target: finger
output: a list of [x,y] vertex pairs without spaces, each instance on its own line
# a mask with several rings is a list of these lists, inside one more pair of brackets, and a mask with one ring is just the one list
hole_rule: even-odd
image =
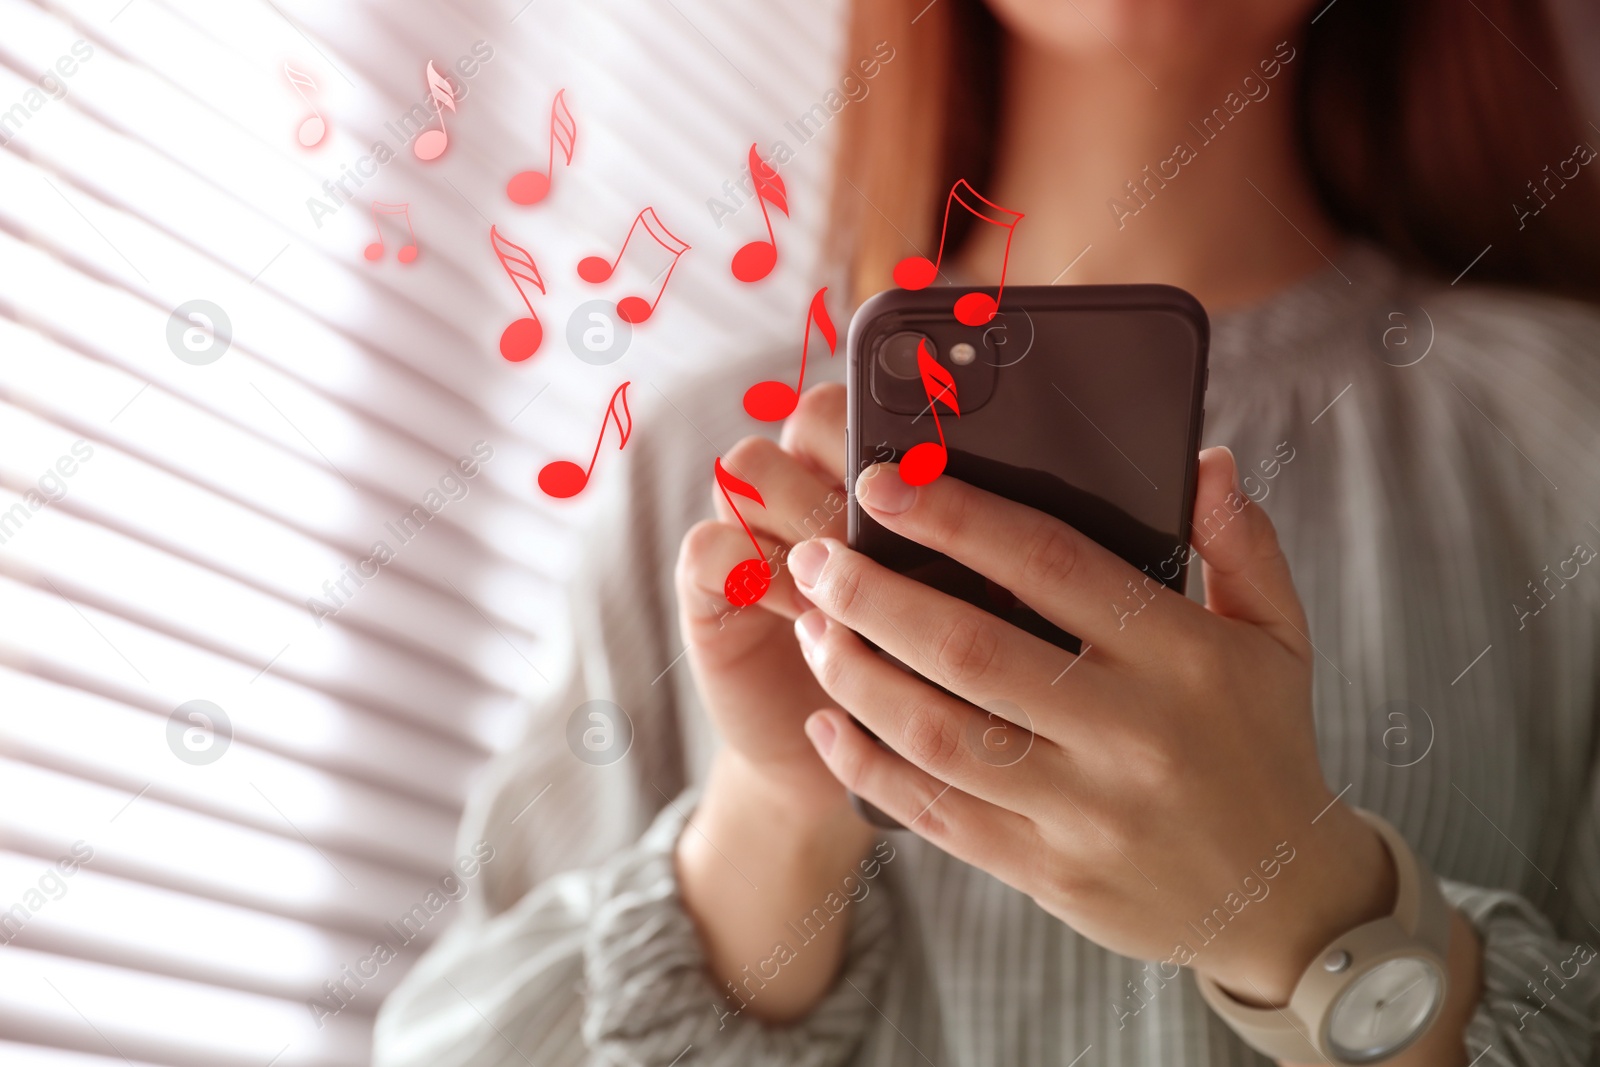
[[[1093,658],[1081,659],[972,605],[884,567],[833,539],[812,539],[791,548],[787,565],[800,593],[828,615],[863,636],[928,679],[976,705],[987,706],[1001,700],[1042,705],[1045,692],[1086,704],[1099,680]],[[1059,731],[1051,721],[1041,720],[1030,727],[1054,738]]]
[[[842,487],[831,486],[807,466],[770,439],[752,436],[741,440],[729,450],[723,462],[729,471],[754,486],[760,492],[764,505],[736,496],[733,503],[752,529],[784,543],[793,543],[814,536],[844,536],[847,520],[847,497]],[[715,481],[711,488],[715,510],[724,521],[738,525],[737,516]]]
[[806,721],[805,731],[832,774],[847,788],[952,856],[981,869],[1000,874],[1016,867],[1019,858],[1038,855],[1037,834],[1031,821],[1013,812],[971,796],[939,780],[878,745],[842,711],[824,710],[816,712]]
[[[792,620],[812,606],[799,595],[786,569],[781,566],[782,544],[758,537],[769,577],[769,589],[751,603],[750,598],[760,592],[759,568],[740,566],[755,557],[755,549],[742,529],[735,525],[706,520],[691,528],[682,542],[677,567],[677,581],[686,621],[696,626],[709,625],[719,629],[739,610],[733,602],[734,598]],[[728,596],[730,581],[735,597]]]
[[1202,558],[1207,608],[1217,614],[1253,623],[1273,634],[1286,647],[1310,655],[1306,618],[1274,526],[1263,509],[1239,490],[1236,458],[1225,446],[1202,451],[1191,542]]
[[857,498],[873,519],[892,531],[949,556],[1005,588],[1051,622],[1095,646],[1128,647],[1133,639],[1125,618],[1136,610],[1140,615],[1139,640],[1145,647],[1163,647],[1166,635],[1156,628],[1173,626],[1174,618],[1197,608],[1183,596],[1164,587],[1082,533],[1047,514],[945,476],[919,487],[906,484],[893,464],[868,467],[856,481]]
[[844,386],[836,383],[816,385],[801,395],[795,412],[784,424],[780,438],[783,447],[800,458],[829,484],[842,489],[846,482],[846,463],[847,393]]
[[815,610],[799,617],[794,628],[810,669],[825,692],[886,744],[924,772],[975,797],[1026,813],[1026,800],[1038,796],[1043,780],[1039,768],[1056,752],[1050,741],[1030,734],[1022,741],[1023,730],[1014,727],[1019,743],[998,759],[986,731],[993,729],[993,721],[979,709],[937,689],[874,653],[851,629]]

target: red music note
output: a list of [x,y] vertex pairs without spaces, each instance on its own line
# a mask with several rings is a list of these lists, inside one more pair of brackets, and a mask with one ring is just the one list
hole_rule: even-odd
[[759,543],[730,496],[730,492],[752,500],[765,508],[763,499],[754,487],[727,472],[718,457],[714,462],[714,471],[717,484],[756,550],[756,556],[736,564],[726,576],[724,590],[727,600],[735,606],[741,608],[759,601],[770,588],[771,570],[769,563],[764,557]]
[[752,283],[767,277],[777,263],[777,248],[771,220],[766,207],[769,203],[787,218],[788,212],[785,185],[775,169],[760,157],[755,144],[750,148],[748,165],[768,234],[768,240],[756,240],[742,246],[734,256],[731,267],[733,276],[741,282]]
[[743,402],[745,409],[753,418],[763,421],[778,421],[792,414],[798,403],[799,395],[803,387],[807,351],[812,323],[815,322],[828,346],[830,357],[837,352],[837,331],[828,313],[824,298],[827,288],[823,287],[813,296],[806,324],[802,347],[799,382],[793,387],[782,381],[765,381],[755,384],[746,392]]
[[381,226],[378,221],[378,215],[399,215],[403,217],[411,237],[410,243],[400,248],[397,253],[397,259],[402,264],[410,264],[416,260],[418,253],[417,242],[409,215],[409,203],[395,204],[374,201],[372,207],[373,219],[378,241],[369,244],[364,251],[365,258],[371,261],[378,261],[383,255],[386,248]]
[[413,144],[414,153],[419,160],[431,161],[440,157],[448,146],[448,137],[443,118],[443,110],[447,108],[452,111],[456,110],[455,96],[447,80],[438,73],[430,60],[425,68],[430,97],[439,115],[440,129],[424,131],[418,135]]
[[[632,431],[632,419],[628,409],[625,391],[630,382],[624,382],[612,395],[590,463],[586,469],[571,461],[559,460],[546,464],[540,471],[537,479],[540,489],[548,496],[563,499],[575,496],[585,488],[593,471],[608,426],[615,419],[620,434],[619,451],[625,446]],[[616,411],[619,398],[622,404],[621,415]]]
[[313,79],[285,62],[284,73],[288,80],[302,98],[313,110],[313,114],[303,120],[297,130],[297,141],[306,148],[316,147],[324,138],[328,129],[325,120],[307,95],[307,90],[314,91],[318,88]]
[[502,266],[509,276],[528,310],[530,316],[515,320],[503,330],[499,344],[501,354],[508,361],[519,362],[530,358],[542,344],[542,327],[521,284],[524,281],[531,283],[543,294],[546,290],[540,274],[529,253],[520,246],[498,234],[497,229],[491,224],[491,243]]
[[[917,290],[927,287],[937,275],[944,250],[951,204],[958,203],[979,220],[1004,227],[1008,232],[997,297],[982,293],[967,293],[955,301],[954,312],[956,319],[967,326],[980,326],[992,320],[998,310],[998,298],[1002,296],[1011,245],[1017,223],[1023,218],[1023,214],[997,205],[978,194],[965,179],[958,179],[948,195],[937,258],[933,263],[921,256],[908,257],[897,264],[893,271],[894,281],[903,288]],[[995,217],[986,214],[984,208],[988,209]]]
[[948,456],[945,440],[937,409],[937,402],[943,402],[959,417],[955,382],[950,372],[934,360],[928,352],[925,339],[919,342],[917,353],[918,369],[935,423],[939,438],[938,442],[921,442],[907,451],[901,461],[899,471],[903,481],[912,486],[926,485],[941,475],[945,468]]
[[653,302],[648,302],[637,296],[626,296],[617,303],[617,316],[630,324],[642,323],[650,317],[659,303],[672,274],[683,254],[691,247],[669,231],[659,219],[653,207],[646,207],[636,217],[615,260],[610,262],[601,256],[588,256],[579,263],[577,270],[583,280],[592,284],[602,283],[610,278],[625,254],[632,237],[641,223],[654,242],[673,255],[673,260]]
[[555,151],[558,144],[562,150],[565,164],[570,166],[575,148],[576,128],[575,121],[564,99],[564,89],[556,94],[551,111],[550,155],[545,172],[527,170],[514,175],[507,184],[506,191],[509,199],[520,205],[533,205],[543,200],[549,193],[553,179]]

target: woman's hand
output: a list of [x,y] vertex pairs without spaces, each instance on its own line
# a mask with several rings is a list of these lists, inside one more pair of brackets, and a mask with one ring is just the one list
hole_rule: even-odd
[[[803,661],[791,622],[809,607],[782,564],[790,544],[814,536],[841,536],[845,529],[844,451],[846,396],[837,386],[809,390],[784,428],[781,446],[755,436],[739,442],[722,460],[728,472],[756,486],[766,506],[739,499],[740,511],[753,530],[772,574],[770,587],[758,602],[736,610],[724,594],[727,576],[757,552],[719,491],[713,488],[719,519],[694,526],[683,540],[675,575],[681,626],[701,698],[725,745],[718,751],[689,829],[678,839],[677,866],[683,904],[697,924],[715,985],[735,992],[725,1011],[786,1023],[806,1016],[836,980],[850,922],[831,923],[773,978],[768,974],[774,944],[792,936],[785,924],[849,882],[873,835],[855,816],[841,788],[804,736],[805,716],[828,700]],[[758,994],[748,984],[752,972],[763,974]]]
[[[1312,646],[1286,561],[1267,516],[1237,490],[1232,454],[1213,448],[1201,454],[1194,544],[1204,561],[1205,607],[1158,584],[1081,534],[1048,516],[946,477],[918,489],[905,484],[892,468],[869,468],[858,482],[859,499],[877,522],[970,566],[1085,643],[1077,657],[927,586],[895,574],[830,538],[806,542],[790,551],[789,570],[817,609],[795,623],[812,668],[827,693],[894,751],[876,745],[847,714],[823,709],[809,718],[806,730],[839,781],[935,844],[1021,890],[1086,937],[1133,958],[1193,965],[1245,1000],[1282,1005],[1313,955],[1336,935],[1390,911],[1395,872],[1379,837],[1324,785],[1311,717]],[[879,657],[862,636],[915,670],[921,679]]]
[[797,591],[783,563],[790,545],[814,536],[843,537],[847,518],[844,481],[845,393],[841,386],[820,386],[803,394],[795,415],[785,424],[780,445],[754,435],[737,443],[722,460],[727,470],[759,490],[766,507],[736,497],[740,511],[756,536],[772,573],[770,589],[754,605],[735,609],[725,594],[725,581],[739,562],[756,557],[756,550],[720,491],[710,487],[719,518],[695,525],[683,539],[675,575],[681,627],[691,667],[710,718],[729,749],[746,764],[744,778],[770,791],[802,819],[834,813],[846,803],[845,793],[820,760],[802,732],[806,716],[828,700],[806,666],[793,635],[792,621],[811,606]]

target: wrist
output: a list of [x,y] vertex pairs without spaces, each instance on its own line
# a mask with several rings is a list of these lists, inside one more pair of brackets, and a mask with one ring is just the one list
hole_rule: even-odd
[[[719,751],[699,805],[679,839],[675,859],[682,904],[696,926],[714,984],[731,994],[727,1007],[736,1014],[748,1007],[755,1017],[774,1023],[792,1022],[811,1010],[835,980],[854,913],[842,912],[843,921],[826,923],[804,952],[786,962],[774,956],[774,946],[794,942],[794,921],[814,914],[820,904],[835,896],[857,899],[850,889],[851,874],[862,880],[856,864],[867,853],[873,834],[842,798],[834,805],[805,804],[729,749]],[[750,980],[759,986],[759,999],[751,999]]]
[[1303,858],[1292,870],[1294,881],[1278,886],[1278,906],[1261,917],[1272,921],[1260,925],[1244,951],[1221,960],[1207,975],[1241,1002],[1263,1006],[1286,1006],[1299,980],[1325,946],[1347,932],[1392,913],[1396,903],[1398,875],[1380,835],[1349,807],[1337,802],[1321,818],[1301,850]]
[[[753,765],[737,752],[725,747],[716,754],[699,804],[677,847],[680,867],[708,868],[739,877],[727,868],[741,856],[757,866],[766,880],[805,885],[849,867],[865,852],[874,836],[872,830],[855,815],[841,789],[836,796],[820,796],[805,783],[789,782],[782,773]],[[753,871],[747,874],[759,885],[765,880]]]

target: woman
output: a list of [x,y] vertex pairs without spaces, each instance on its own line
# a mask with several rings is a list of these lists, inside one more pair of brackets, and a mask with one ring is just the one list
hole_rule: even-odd
[[[1163,592],[1124,628],[1108,625],[1130,570],[1062,526],[946,479],[915,491],[877,467],[856,488],[878,521],[978,568],[1096,647],[1074,659],[885,572],[843,547],[843,390],[808,392],[778,443],[747,437],[725,462],[762,488],[767,507],[744,509],[767,549],[788,555],[764,600],[737,612],[720,598],[723,578],[750,550],[728,507],[694,527],[683,479],[741,424],[736,412],[660,428],[654,453],[633,453],[617,537],[578,594],[570,674],[469,812],[466,835],[496,844],[486,891],[387,1003],[377,1031],[381,1063],[1268,1064],[1200,996],[1199,981],[1247,1006],[1282,1009],[1324,944],[1395,909],[1402,859],[1358,808],[1391,822],[1442,888],[1448,990],[1436,1015],[1392,1065],[1600,1063],[1600,798],[1595,663],[1600,583],[1584,570],[1600,538],[1600,320],[1600,209],[1590,136],[1541,11],[1506,2],[1179,3],[919,0],[858,4],[848,57],[889,54],[841,152],[838,233],[858,298],[887,285],[893,262],[935,244],[944,192],[958,176],[1027,215],[1009,255],[1008,282],[1170,282],[1194,292],[1214,320],[1206,444],[1202,456],[1197,514],[1236,516],[1195,543],[1204,566],[1187,599]],[[964,741],[998,699],[1027,710],[1028,756],[1000,769]],[[957,222],[950,281],[997,281],[1004,234]],[[588,725],[626,733],[629,759],[595,767],[549,751]],[[846,785],[913,829],[885,837],[854,815]],[[956,697],[880,663],[860,639],[884,645]],[[670,624],[666,551],[687,528],[673,571],[683,657]],[[614,699],[631,720],[583,701]]]

